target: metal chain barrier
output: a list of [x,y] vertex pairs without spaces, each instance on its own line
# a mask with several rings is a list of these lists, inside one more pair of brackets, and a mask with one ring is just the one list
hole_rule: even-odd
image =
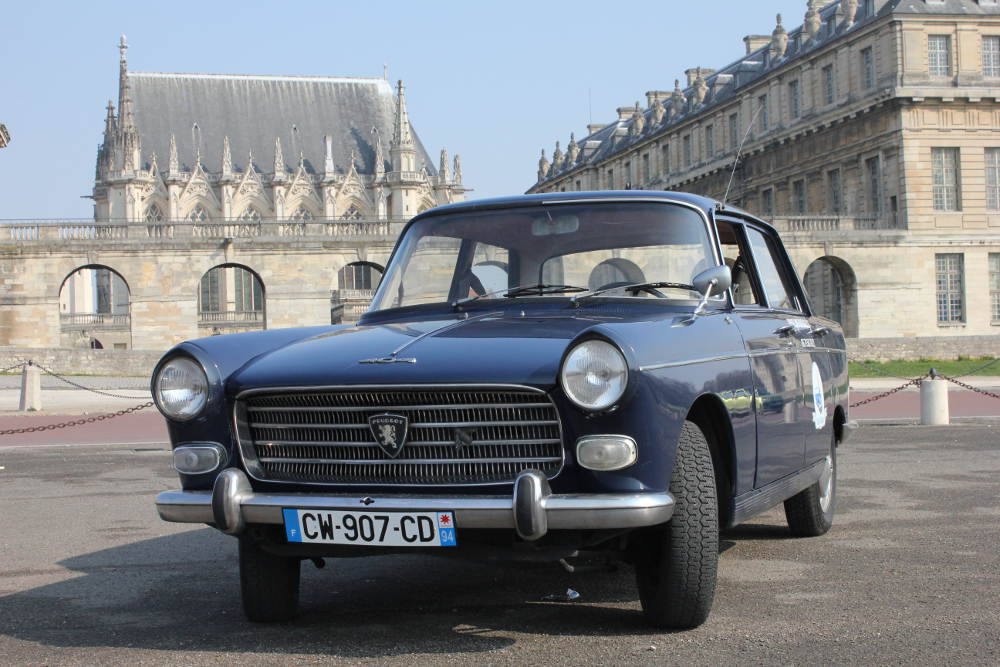
[[0,374],[4,374],[7,373],[12,370],[23,367],[27,362],[20,362],[10,367],[0,370]]
[[879,400],[903,390],[911,386],[918,385],[922,380],[927,378],[929,376],[925,375],[908,381],[902,385],[892,389],[870,397],[849,405],[850,408],[858,407]]
[[136,412],[138,412],[155,404],[151,401],[111,413],[94,416],[61,423],[15,429],[0,430],[0,436],[46,431],[59,429],[91,423],[103,421]]
[[129,396],[107,392],[87,387],[60,375],[36,362],[33,364],[47,374],[60,380],[74,387],[101,395],[115,398],[126,399],[136,399],[142,397],[136,396]]
[[994,393],[962,382],[955,378],[938,373],[937,376],[965,389],[990,397],[997,399],[1000,399],[1000,394]]
[[[980,371],[993,365],[1000,362],[1000,356],[984,364],[956,377],[966,377],[971,375],[976,374]],[[950,380],[952,378],[945,378]],[[942,375],[941,377],[946,377]]]

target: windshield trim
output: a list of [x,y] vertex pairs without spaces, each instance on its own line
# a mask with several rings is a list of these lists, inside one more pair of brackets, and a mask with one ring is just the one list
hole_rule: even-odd
[[[594,203],[637,204],[657,203],[680,206],[694,211],[700,216],[709,240],[714,260],[717,266],[722,264],[721,251],[717,236],[714,232],[712,222],[705,209],[693,203],[666,196],[632,197],[588,197],[552,200],[544,200],[540,202],[525,202],[521,205],[499,207],[495,209],[543,206],[577,205]],[[383,279],[374,292],[370,305],[362,315],[362,318],[371,314],[398,311],[405,308],[411,308],[417,305],[451,310],[451,301],[447,299],[429,303],[373,309],[373,305],[379,301],[381,291],[387,284]],[[389,270],[395,261],[401,245],[401,241],[415,223],[426,219],[453,214],[455,211],[441,210],[439,214],[431,210],[415,216],[405,225],[396,241],[383,273],[383,278],[389,274]],[[564,295],[553,295],[545,298],[571,298]],[[494,207],[484,207],[476,212],[495,210]],[[481,301],[488,302],[494,300],[486,298]]]

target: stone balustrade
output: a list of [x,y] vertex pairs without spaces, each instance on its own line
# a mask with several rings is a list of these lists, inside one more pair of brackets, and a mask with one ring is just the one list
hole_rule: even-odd
[[395,240],[408,218],[371,219],[351,220],[322,218],[309,220],[281,220],[267,219],[251,221],[232,219],[201,222],[177,221],[138,222],[132,221],[50,220],[0,220],[0,242],[11,242],[18,245],[42,244],[63,241],[149,240],[186,239],[208,239],[219,240],[241,238],[314,238],[318,239],[365,238],[380,240]]

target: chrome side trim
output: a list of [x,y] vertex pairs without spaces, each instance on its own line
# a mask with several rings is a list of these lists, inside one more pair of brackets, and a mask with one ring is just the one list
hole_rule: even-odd
[[733,525],[739,524],[755,515],[773,507],[815,483],[819,480],[823,472],[825,460],[820,460],[802,470],[770,483],[763,487],[738,496],[734,500],[734,508],[732,520]]
[[[363,497],[359,496],[301,494],[227,493],[220,489],[218,497],[207,491],[171,491],[160,493],[156,499],[157,510],[162,520],[185,523],[217,523],[213,505],[218,504],[225,517],[240,517],[225,527],[259,524],[282,525],[284,508],[306,508],[351,511],[454,511],[457,529],[470,528],[515,530],[524,531],[525,539],[537,539],[550,530],[637,528],[665,523],[673,515],[674,499],[669,492],[588,494],[551,494],[544,476],[540,481],[535,471],[525,471],[520,475],[511,496],[456,496],[452,497],[401,495]],[[231,468],[224,472],[248,481],[244,473]],[[237,488],[243,486],[238,479],[232,479],[232,487]]]
[[716,356],[699,358],[654,364],[639,367],[639,371],[643,372],[647,371],[698,364],[725,361],[735,359],[746,358],[745,352],[736,353]]

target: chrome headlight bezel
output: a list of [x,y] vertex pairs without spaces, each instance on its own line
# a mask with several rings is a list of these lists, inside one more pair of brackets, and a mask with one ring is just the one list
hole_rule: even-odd
[[[210,387],[207,373],[201,363],[192,357],[185,355],[177,355],[161,363],[158,367],[152,380],[153,398],[157,407],[165,417],[174,421],[185,422],[195,418],[204,412],[209,400]],[[180,392],[189,391],[191,396],[182,403],[177,397],[165,396],[167,391]],[[164,387],[165,382],[178,381],[175,387]],[[173,379],[169,374],[174,374]]]
[[563,392],[572,403],[582,409],[592,412],[600,412],[608,410],[617,404],[625,393],[629,382],[629,367],[624,354],[618,346],[603,338],[590,338],[573,346],[565,356],[559,372],[559,379]]

